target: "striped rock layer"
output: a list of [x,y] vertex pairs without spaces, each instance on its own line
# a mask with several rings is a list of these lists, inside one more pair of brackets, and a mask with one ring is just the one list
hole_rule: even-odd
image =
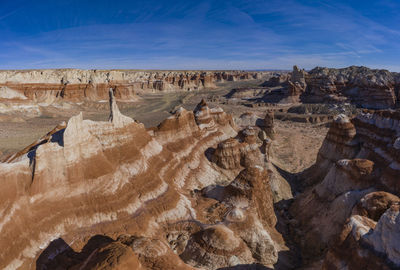
[[339,103],[350,102],[360,107],[372,109],[382,109],[395,108],[399,107],[400,97],[399,93],[400,87],[400,74],[381,69],[372,69],[362,66],[352,66],[338,69],[334,68],[317,67],[307,72],[295,66],[290,74],[276,74],[263,84],[272,87],[280,85],[284,87],[284,91],[281,93],[280,102],[289,103],[301,102],[310,103]]
[[[270,266],[277,261],[279,251],[284,247],[282,237],[275,229],[276,222],[271,191],[269,184],[269,172],[262,166],[237,167],[235,171],[225,170],[207,158],[206,150],[225,140],[237,136],[237,131],[231,117],[219,109],[209,109],[206,104],[201,104],[201,113],[193,113],[182,108],[161,123],[158,127],[147,129],[140,123],[120,113],[111,92],[111,113],[109,122],[96,122],[83,119],[82,114],[72,117],[68,122],[59,126],[35,143],[12,156],[0,165],[0,269],[190,269],[194,267],[213,269],[241,264],[261,263]],[[213,185],[224,183],[217,196],[205,196],[197,191]],[[249,146],[251,157],[255,155],[253,147]]]
[[296,198],[290,210],[296,225],[298,241],[303,249],[304,257],[310,261],[317,256],[325,258],[319,269],[397,269],[400,265],[400,234],[399,201],[400,187],[399,183],[400,171],[400,115],[398,111],[390,110],[377,111],[365,110],[355,118],[351,120],[341,115],[337,117],[330,129],[318,155],[317,163],[312,169],[317,178],[304,192]]
[[76,102],[108,100],[108,90],[112,88],[117,99],[124,101],[134,101],[137,99],[136,94],[141,92],[180,91],[200,90],[206,88],[215,88],[215,82],[257,79],[262,77],[263,73],[259,72],[225,71],[147,71],[125,70],[89,70],[67,69],[61,69],[57,70],[33,70],[11,71],[0,71],[0,99],[4,101],[8,100],[15,102],[32,101],[42,103],[50,104],[54,102],[63,100]]

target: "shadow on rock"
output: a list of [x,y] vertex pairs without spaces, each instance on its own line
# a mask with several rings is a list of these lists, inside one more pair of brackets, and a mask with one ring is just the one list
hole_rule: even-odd
[[219,268],[218,270],[271,270],[274,268],[271,268],[264,266],[260,264],[245,264],[241,265],[238,265],[230,267]]
[[212,158],[215,151],[215,148],[210,147],[204,152],[206,159],[207,157],[208,161],[212,162]]
[[88,257],[95,249],[100,248],[114,241],[114,240],[106,236],[100,235],[96,235],[91,238],[83,248],[81,252],[76,252],[61,238],[52,241],[45,250],[41,253],[36,262],[36,270],[61,269],[67,269],[73,266],[78,264]]

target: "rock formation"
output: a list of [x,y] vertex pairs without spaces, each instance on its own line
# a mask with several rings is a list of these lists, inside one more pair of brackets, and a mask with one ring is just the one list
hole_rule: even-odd
[[235,169],[240,168],[241,164],[241,160],[240,145],[239,141],[233,138],[230,138],[218,144],[218,146],[215,151],[213,156],[213,160],[216,164],[222,168],[227,169]]
[[327,173],[331,167],[334,164],[341,159],[348,159],[356,156],[356,155],[360,149],[359,142],[357,138],[355,138],[356,133],[356,129],[354,125],[347,116],[341,114],[336,116],[330,124],[330,128],[324,141],[318,153],[317,158],[317,163],[313,166],[318,167],[313,171],[313,175],[310,175],[307,180],[310,184],[314,180],[323,177],[323,175]]
[[195,71],[145,71],[123,70],[89,70],[67,69],[60,69],[58,70],[34,70],[12,71],[0,71],[0,99],[4,101],[11,101],[15,102],[30,101],[41,103],[49,104],[59,100],[64,100],[76,102],[89,101],[99,101],[108,99],[108,89],[112,88],[116,98],[122,101],[136,101],[136,93],[146,92],[185,91],[200,90],[206,88],[215,88],[215,82],[225,81],[244,80],[254,79],[264,76],[256,72],[229,71],[213,72],[209,71],[205,72]]
[[[400,193],[400,114],[398,110],[363,110],[354,118],[339,113],[333,120],[313,166],[302,173],[291,174],[278,167],[273,153],[280,138],[275,131],[273,110],[242,114],[236,121],[219,107],[211,108],[203,99],[192,112],[180,107],[156,127],[145,128],[143,124],[122,114],[115,101],[138,91],[212,88],[215,81],[251,79],[257,73],[235,72],[167,72],[150,73],[135,71],[69,71],[57,71],[0,73],[0,78],[8,78],[0,97],[15,102],[41,101],[42,95],[55,95],[55,99],[78,100],[92,96],[94,101],[109,97],[110,113],[108,121],[98,122],[84,119],[81,113],[62,123],[35,142],[0,161],[0,268],[10,269],[216,269],[229,267],[248,268],[261,266],[271,268],[284,259],[289,246],[300,250],[304,265],[320,269],[391,269],[400,267],[399,225]],[[293,102],[306,100],[351,101],[365,107],[393,107],[397,101],[390,102],[390,90],[398,96],[397,74],[352,67],[341,70],[315,69],[309,72],[294,67],[292,74],[286,76],[286,85]],[[43,86],[43,93],[31,93],[28,87],[22,92],[19,83],[36,77],[61,86],[51,93]],[[81,84],[92,85],[82,93],[88,93],[99,86],[95,95],[81,96]],[[350,88],[370,96],[353,97]],[[290,174],[291,186],[282,176]],[[122,95],[125,86],[133,91]],[[297,195],[292,198],[292,185]],[[44,82],[37,80],[34,88]],[[136,80],[149,83],[138,85]],[[13,88],[10,81],[19,85]]]
[[[370,69],[366,67],[360,67],[354,66],[338,69],[317,67],[307,72],[295,66],[289,76],[285,74],[275,74],[266,82],[262,85],[269,87],[275,87],[280,86],[284,88],[280,98],[280,103],[293,103],[300,102],[311,103],[339,103],[350,102],[360,107],[372,109],[383,109],[394,108],[399,105],[399,101],[400,77],[399,73],[390,72],[386,70]],[[266,99],[267,103],[269,99],[274,100],[274,95],[269,95]]]
[[375,70],[364,67],[351,66],[351,67],[341,69],[315,68],[309,72],[309,76],[306,77],[306,82],[308,86],[307,92],[310,94],[310,99],[317,101],[327,101],[330,99],[340,101],[343,96],[348,100],[356,104],[366,108],[378,109],[393,108],[397,102],[398,98],[396,91],[400,82],[398,73],[392,73],[386,70]]
[[400,174],[399,157],[399,152],[397,148],[397,139],[400,135],[399,112],[390,110],[382,111],[370,111],[366,110],[355,118],[351,120],[342,115],[338,116],[331,126],[327,136],[319,152],[317,164],[311,169],[315,182],[305,182],[308,186],[304,192],[295,198],[290,210],[292,218],[291,222],[295,237],[302,248],[304,259],[311,261],[316,258],[323,257],[322,263],[319,267],[323,269],[392,269],[400,266],[398,239],[399,239],[398,224],[399,185],[397,180]]
[[262,84],[263,86],[274,87],[278,86],[288,81],[289,75],[285,73],[275,73],[271,75],[271,76],[267,81]]
[[[146,129],[144,125],[121,114],[115,102],[114,95],[115,89],[109,89],[111,111],[109,121],[99,122],[83,119],[82,114],[76,115],[34,143],[0,163],[0,181],[2,185],[0,192],[0,268],[7,269],[79,269],[192,269],[199,266],[208,269],[258,263],[272,267],[278,260],[278,251],[286,249],[284,240],[275,228],[276,220],[273,208],[273,197],[269,181],[270,173],[266,168],[263,155],[258,146],[262,144],[257,135],[257,131],[251,128],[239,132],[230,116],[218,108],[210,109],[205,102],[200,103],[194,112],[180,108],[157,127]],[[207,150],[218,146],[214,155],[218,157],[215,163],[207,158]]]
[[299,102],[299,99],[302,94],[306,91],[307,86],[305,76],[306,78],[306,72],[303,70],[301,70],[295,65],[291,74],[290,80],[288,80],[289,85],[288,88],[288,95],[292,102]]
[[267,111],[267,112],[265,115],[263,122],[263,129],[268,137],[272,139],[274,139],[275,134],[274,123],[274,112],[272,111]]
[[322,265],[323,269],[340,269],[343,267],[350,269],[392,269],[399,265],[399,247],[398,243],[399,231],[399,222],[398,218],[399,208],[399,198],[391,194],[384,192],[372,192],[363,197],[360,201],[358,205],[354,207],[353,212],[348,220],[334,245],[329,250],[326,255]]

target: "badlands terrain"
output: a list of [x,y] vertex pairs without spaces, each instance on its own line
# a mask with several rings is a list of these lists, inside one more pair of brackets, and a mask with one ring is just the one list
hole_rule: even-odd
[[307,72],[295,66],[292,71],[212,71],[50,70],[0,71],[0,233],[0,268],[5,269],[348,269],[398,269],[400,265],[400,184],[400,117],[399,104],[400,74],[354,66],[342,69],[316,68]]

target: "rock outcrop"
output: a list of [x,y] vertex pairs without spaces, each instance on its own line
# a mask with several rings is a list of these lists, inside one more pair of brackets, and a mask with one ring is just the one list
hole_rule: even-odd
[[323,177],[336,162],[342,159],[350,159],[356,156],[356,155],[360,150],[360,146],[359,141],[356,137],[356,129],[354,125],[347,116],[341,114],[336,116],[330,124],[330,128],[317,155],[317,161],[314,167],[317,167],[313,171],[313,175],[310,175],[307,180],[310,183],[319,178]]
[[266,134],[269,138],[274,139],[275,134],[274,123],[274,112],[272,111],[267,111],[264,118],[262,127]]
[[[399,95],[400,83],[400,74],[386,70],[370,69],[366,67],[352,66],[340,69],[317,67],[307,72],[294,66],[292,71],[289,75],[283,74],[275,74],[263,85],[267,87],[274,87],[281,86],[284,90],[278,88],[279,99],[281,103],[294,103],[298,102],[309,103],[343,103],[347,102],[355,104],[360,107],[372,109],[385,109],[398,107],[400,99]],[[278,101],[273,93],[277,91],[274,91],[266,97],[266,101],[274,100]]]
[[235,169],[240,168],[241,164],[241,153],[240,149],[241,147],[239,141],[233,138],[230,138],[218,144],[218,146],[215,151],[213,156],[213,160],[216,164],[222,168],[227,169]]
[[312,99],[316,101],[328,101],[329,99],[339,101],[343,97],[352,102],[365,108],[378,109],[393,108],[398,101],[398,94],[396,92],[400,82],[398,73],[392,73],[386,70],[377,70],[361,67],[351,66],[351,67],[340,69],[331,69],[318,67],[311,70],[306,78],[306,82],[308,86],[307,91]]
[[89,70],[67,69],[60,69],[58,70],[33,70],[11,71],[0,71],[0,100],[5,101],[17,102],[28,101],[47,104],[62,100],[77,102],[90,101],[100,101],[108,99],[108,89],[112,88],[117,99],[123,101],[137,101],[136,94],[144,92],[188,91],[215,88],[215,82],[257,79],[265,73],[237,71],[223,71],[219,72],[205,71],[146,71],[124,70]]
[[363,197],[357,205],[353,208],[353,212],[348,220],[334,245],[328,251],[323,262],[322,269],[341,269],[346,266],[349,269],[392,269],[399,265],[399,247],[398,243],[399,231],[399,222],[398,218],[399,210],[399,198],[389,193],[383,192],[372,192]]
[[398,209],[400,189],[398,183],[398,176],[400,175],[399,152],[397,148],[397,139],[400,135],[399,112],[391,110],[381,111],[370,111],[366,110],[352,120],[339,115],[333,123],[319,152],[317,163],[310,169],[315,178],[313,183],[307,182],[308,186],[304,192],[295,198],[290,210],[292,218],[291,222],[293,231],[298,243],[302,247],[304,259],[310,261],[323,257],[322,263],[319,267],[323,269],[392,269],[400,266],[398,241],[399,237],[398,227]]
[[[271,188],[269,181],[269,175],[271,172],[266,170],[259,166],[251,166],[242,170],[236,178],[227,186],[222,189],[220,193],[216,193],[213,189],[206,189],[203,191],[206,196],[214,197],[228,208],[224,224],[233,231],[236,232],[236,236],[232,233],[228,231],[222,234],[223,229],[218,229],[220,232],[215,232],[220,239],[206,241],[203,237],[203,245],[207,246],[214,245],[208,249],[214,249],[214,252],[222,256],[227,260],[239,261],[243,264],[248,264],[248,253],[260,263],[267,266],[272,266],[278,259],[279,244],[283,241],[281,235],[276,231],[275,226],[277,221],[274,212]],[[203,263],[197,262],[196,266],[205,266],[216,258],[208,258],[203,256],[198,259]],[[233,249],[237,249],[241,250],[241,257],[235,258],[228,251]],[[224,251],[221,250],[223,246],[222,241],[234,243],[229,244],[230,248]],[[199,252],[188,244],[189,249],[188,254],[198,253],[203,254],[205,252]],[[247,246],[241,244],[239,240],[244,241]],[[215,245],[220,241],[219,248]],[[203,235],[209,229],[200,233]],[[211,227],[213,232],[217,229]],[[201,241],[197,240],[197,246]],[[217,266],[222,267],[217,262]]]
[[[270,267],[277,262],[279,250],[286,249],[283,238],[275,229],[276,219],[273,208],[273,198],[269,181],[270,174],[264,163],[263,154],[258,147],[261,143],[255,130],[248,128],[239,134],[231,116],[217,108],[210,109],[205,102],[200,103],[194,112],[180,108],[157,127],[146,129],[144,125],[121,114],[115,102],[114,89],[109,90],[111,111],[109,121],[99,122],[83,119],[82,113],[73,117],[36,142],[0,163],[0,250],[0,268],[9,269],[47,269],[61,268],[66,269],[192,269],[199,266],[208,269],[233,266],[240,264],[263,264]],[[219,157],[215,163],[207,158],[207,149],[221,147]]]
[[303,70],[301,70],[295,65],[291,74],[290,80],[288,80],[288,94],[290,101],[295,102],[299,102],[299,99],[302,94],[306,91],[307,84],[306,83],[306,72]]

